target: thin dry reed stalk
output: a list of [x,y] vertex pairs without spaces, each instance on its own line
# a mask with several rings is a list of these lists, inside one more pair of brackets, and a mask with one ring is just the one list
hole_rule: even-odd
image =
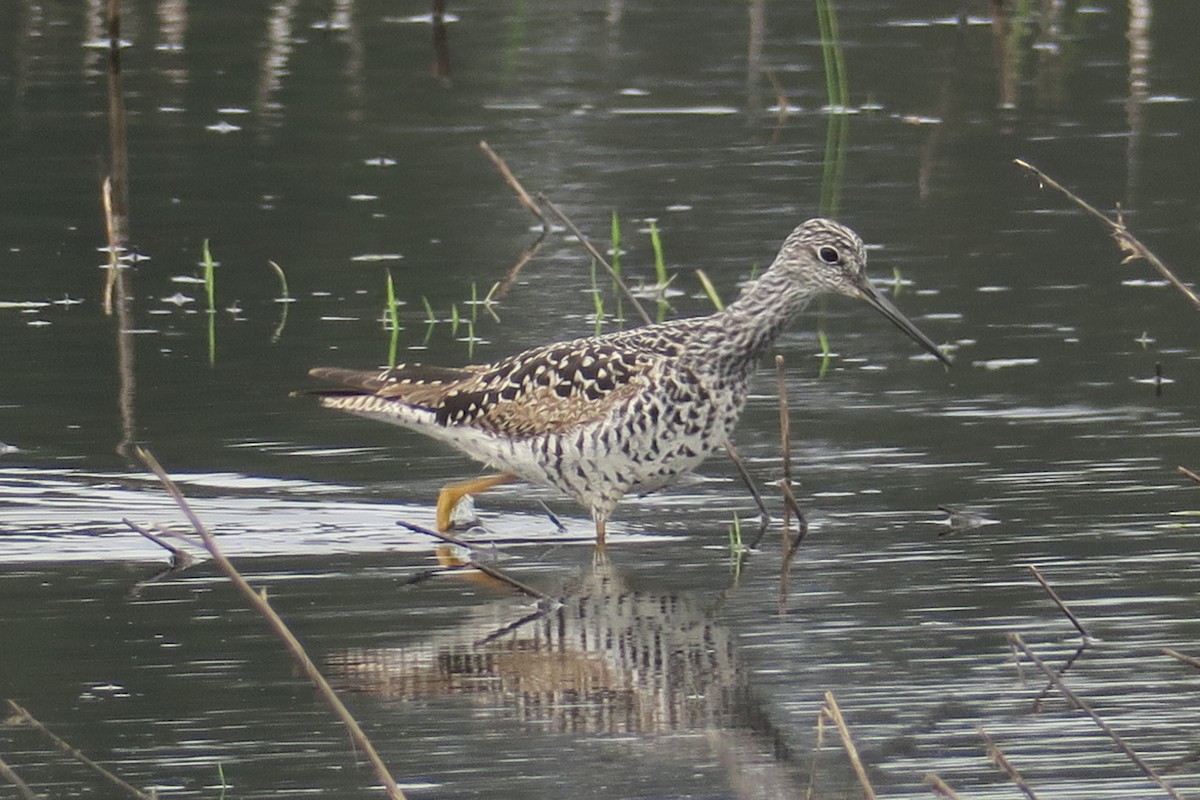
[[923,780],[933,793],[948,800],[959,800],[960,796],[939,776],[935,773],[930,772],[925,774]]
[[508,186],[514,191],[520,204],[536,217],[542,225],[542,230],[536,240],[519,255],[517,260],[509,269],[490,294],[490,298],[498,300],[505,296],[510,289],[524,265],[533,258],[552,229],[550,221],[537,203],[532,198],[512,172],[505,161],[485,141],[481,140],[479,144],[480,148],[497,169]]
[[155,474],[201,538],[205,548],[221,570],[252,607],[264,618],[320,694],[346,728],[356,747],[360,749],[370,763],[388,796],[394,800],[405,800],[405,796],[378,754],[370,740],[308,655],[303,646],[269,604],[265,592],[256,591],[242,576],[221,550],[207,528],[191,508],[177,486],[149,451],[138,446],[137,454],[146,466]]
[[[472,558],[467,566],[471,567],[488,576],[507,585],[528,596],[542,600],[551,600],[549,596],[511,577],[502,571],[483,562],[478,561]],[[410,522],[398,520],[396,524],[411,531],[432,537],[456,546],[472,551],[476,548],[466,541],[454,536],[418,525]]]
[[996,767],[1007,775],[1022,793],[1030,800],[1038,800],[1037,796],[1031,787],[1026,782],[1017,770],[1011,763],[998,745],[983,728],[976,729],[984,742],[989,759],[994,763]]
[[834,724],[842,738],[842,743],[867,800],[875,800],[876,796],[858,752],[845,719],[832,692],[825,691],[825,704],[822,708],[820,713]]
[[1190,656],[1184,654],[1171,648],[1163,648],[1161,652],[1197,669],[1200,669],[1200,659]]
[[0,758],[0,776],[14,786],[21,800],[42,800],[40,795],[34,792],[30,786],[22,780],[2,758]]
[[1166,794],[1175,800],[1183,800],[1176,790],[1146,762],[1084,701],[1075,694],[1065,683],[1060,676],[1029,648],[1019,634],[1013,633],[1008,636],[1010,643],[1020,651],[1042,671],[1061,694],[1078,709],[1086,714],[1138,768],[1149,779],[1161,787]]
[[595,247],[566,214],[543,193],[538,193],[537,197],[564,225],[578,240],[585,249],[606,271],[610,277],[635,309],[644,324],[651,325],[653,321],[621,277]]
[[1028,565],[1028,568],[1038,582],[1047,593],[1053,601],[1085,640],[1090,639],[1090,636],[1079,620],[1066,605],[1057,593],[1050,585],[1039,571],[1035,565]]
[[1200,298],[1188,287],[1151,251],[1129,231],[1120,214],[1114,220],[1063,186],[1036,167],[1020,159],[1014,159],[1013,163],[1020,168],[1033,174],[1042,185],[1050,187],[1062,193],[1086,212],[1100,221],[1108,227],[1118,247],[1125,255],[1122,264],[1140,258],[1146,261],[1187,299],[1196,310],[1200,311]]
[[28,725],[43,736],[57,749],[64,754],[78,761],[127,794],[140,800],[152,800],[152,796],[136,788],[91,759],[51,731],[15,701],[8,699],[7,703],[13,711],[17,722]]

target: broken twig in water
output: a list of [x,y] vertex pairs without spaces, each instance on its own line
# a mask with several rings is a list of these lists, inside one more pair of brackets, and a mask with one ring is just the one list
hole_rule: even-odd
[[504,180],[516,195],[520,204],[532,213],[541,223],[542,231],[533,243],[524,250],[489,295],[489,299],[499,300],[508,292],[524,265],[533,258],[552,229],[550,221],[540,207],[528,193],[503,160],[485,141],[481,140],[479,144],[480,148],[498,170]]
[[790,569],[796,553],[807,532],[807,522],[798,504],[790,486],[785,480],[780,480],[780,485],[786,505],[797,518],[798,528],[795,538],[789,543],[787,539],[787,528],[784,529],[784,535],[785,551],[781,566],[780,581],[780,588],[778,602],[780,615],[785,613],[789,586]]
[[267,601],[265,591],[260,593],[251,586],[223,553],[203,523],[191,508],[175,483],[148,450],[138,447],[136,451],[140,459],[157,477],[200,537],[206,549],[221,570],[250,604],[268,623],[323,698],[346,728],[356,747],[360,749],[369,761],[388,796],[394,800],[405,800],[405,796],[378,754],[370,740],[313,662],[301,644]]
[[1196,310],[1200,311],[1200,298],[1176,276],[1171,271],[1159,258],[1135,237],[1128,229],[1119,213],[1116,220],[1111,219],[1108,215],[1093,206],[1034,166],[1020,159],[1014,159],[1013,163],[1020,168],[1033,174],[1043,186],[1048,186],[1062,193],[1086,212],[1106,225],[1121,251],[1125,254],[1124,263],[1140,258],[1146,261],[1190,302]]
[[[549,596],[511,577],[502,571],[485,563],[472,558],[468,563],[469,566],[488,576],[509,586],[526,595],[542,600],[551,600]],[[396,524],[411,531],[432,537],[463,548],[471,552],[475,551],[477,547],[457,537],[405,521],[397,520]]]
[[543,511],[559,533],[568,533],[567,529],[558,517],[546,503],[545,501],[539,498],[537,501]]
[[111,176],[106,176],[102,184],[102,206],[104,214],[107,241],[108,258],[107,271],[102,306],[106,316],[111,316],[113,312],[113,294],[117,279],[117,272],[121,267],[119,261],[120,244],[117,237],[117,227],[114,217],[112,195],[112,181]]
[[[168,551],[171,556],[171,569],[176,570],[181,570],[191,565],[195,559],[190,553],[170,543],[163,537],[138,524],[127,518],[123,518],[122,522],[128,527],[157,545]],[[190,541],[189,537],[180,534],[173,533],[169,534],[199,547],[204,547],[201,542]]]
[[[1056,672],[1060,678],[1064,677],[1074,664],[1090,645],[1090,639],[1084,641]],[[1032,703],[1032,710],[1036,713],[1040,713],[1042,706],[1042,701],[1054,691],[1054,683],[1047,681],[1045,686],[1034,699]],[[1014,647],[1012,651],[1020,667],[1020,652]]]
[[1085,640],[1090,639],[1089,634],[1078,619],[1065,604],[1056,591],[1052,588],[1039,571],[1035,565],[1028,565],[1028,569],[1030,570],[1034,577],[1066,617]]
[[6,780],[16,788],[19,797],[23,800],[42,800],[40,795],[34,792],[31,787],[20,778],[2,758],[0,758],[0,776]]
[[28,725],[43,736],[57,749],[64,754],[76,760],[96,773],[104,779],[128,794],[140,800],[151,800],[151,796],[133,786],[91,759],[51,731],[24,708],[10,698],[7,702],[13,712],[18,723]]
[[1147,778],[1158,785],[1174,800],[1183,800],[1171,785],[1164,779],[1146,762],[1084,701],[1071,690],[1057,673],[1030,649],[1019,634],[1012,633],[1007,636],[1010,644],[1020,651],[1042,671],[1066,699],[1078,709],[1087,715],[1142,772]]
[[935,773],[930,772],[925,774],[923,780],[933,793],[948,800],[960,800],[960,796],[939,776]]
[[1183,663],[1200,670],[1200,659],[1184,654],[1171,648],[1162,648],[1163,653],[1176,659]]
[[1182,466],[1178,466],[1177,468],[1179,472],[1190,480],[1200,485],[1200,474],[1199,474]]
[[[783,476],[779,482],[784,501],[785,511],[782,539],[784,557],[781,565],[780,584],[778,603],[780,614],[785,613],[791,564],[807,532],[807,521],[794,495],[791,476],[790,437],[790,421],[789,404],[783,356],[776,354],[775,361],[777,373]],[[789,516],[794,514],[797,521],[798,530],[795,538],[789,541]]]
[[988,757],[998,769],[1005,773],[1021,792],[1025,794],[1028,800],[1038,800],[1037,796],[1033,790],[1025,781],[990,735],[982,728],[976,729],[984,742]]

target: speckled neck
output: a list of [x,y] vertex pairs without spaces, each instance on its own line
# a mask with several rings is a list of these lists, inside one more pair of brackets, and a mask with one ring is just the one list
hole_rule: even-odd
[[811,287],[807,289],[784,269],[772,268],[747,287],[735,302],[706,319],[698,339],[701,346],[696,349],[695,359],[702,368],[740,375],[748,374],[792,319],[803,310],[817,293]]

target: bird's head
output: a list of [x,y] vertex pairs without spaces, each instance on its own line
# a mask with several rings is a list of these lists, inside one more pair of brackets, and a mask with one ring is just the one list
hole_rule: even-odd
[[828,219],[815,218],[803,222],[787,237],[772,267],[790,274],[796,282],[818,293],[827,292],[845,295],[865,301],[926,350],[948,366],[951,360],[898,309],[872,285],[865,272],[866,254],[862,240],[852,229]]

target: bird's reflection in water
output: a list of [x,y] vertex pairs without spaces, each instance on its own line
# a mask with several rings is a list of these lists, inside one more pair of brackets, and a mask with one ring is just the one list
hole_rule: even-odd
[[566,734],[644,736],[649,744],[666,735],[701,734],[726,772],[734,797],[759,798],[802,796],[804,781],[789,764],[788,750],[744,669],[739,667],[731,632],[714,620],[714,597],[697,594],[639,590],[628,587],[611,564],[593,566],[547,603],[517,610],[511,600],[480,607],[453,630],[410,646],[348,650],[331,657],[331,671],[346,688],[407,700],[449,695],[467,696],[490,708],[511,708],[513,718]]

